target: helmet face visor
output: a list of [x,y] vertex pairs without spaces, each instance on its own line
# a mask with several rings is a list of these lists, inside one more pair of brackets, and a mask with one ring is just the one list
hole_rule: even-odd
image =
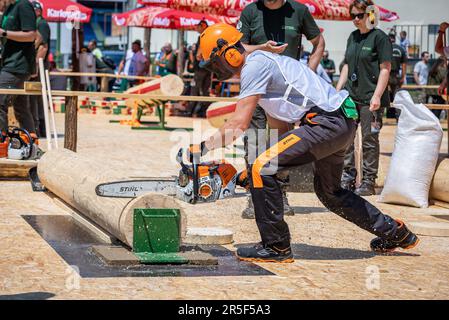
[[218,81],[223,81],[228,79],[232,77],[238,70],[238,68],[233,67],[228,64],[226,60],[223,56],[219,56],[215,55],[210,59],[206,61],[201,61],[199,66],[208,70],[213,73],[215,73]]
[[[210,58],[211,59],[204,61],[203,59],[200,63],[200,67],[207,69],[211,72],[216,74],[218,81],[222,81],[226,80],[230,78],[239,71],[240,65],[235,67],[231,66],[228,62],[225,57],[226,50],[219,55],[213,53]],[[242,55],[244,52],[244,47],[239,43],[231,47],[237,49]]]

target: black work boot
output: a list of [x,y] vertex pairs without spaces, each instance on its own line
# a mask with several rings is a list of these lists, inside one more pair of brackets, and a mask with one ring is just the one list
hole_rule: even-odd
[[262,262],[285,263],[290,263],[294,262],[292,251],[290,245],[283,248],[278,247],[274,245],[270,246],[259,243],[252,247],[246,247],[238,248],[236,254],[239,260],[245,261],[256,262]]
[[362,196],[371,196],[376,194],[375,189],[375,183],[371,181],[362,181],[362,184],[354,191],[357,195]]
[[404,223],[400,220],[395,220],[399,225],[395,234],[392,239],[386,239],[379,237],[372,240],[370,244],[372,250],[376,252],[383,253],[393,252],[397,248],[407,249],[411,249],[415,247],[419,242],[419,238],[406,227]]
[[348,181],[342,180],[341,184],[341,188],[342,188],[349,191],[354,192],[355,190],[355,181],[353,180],[346,180]]

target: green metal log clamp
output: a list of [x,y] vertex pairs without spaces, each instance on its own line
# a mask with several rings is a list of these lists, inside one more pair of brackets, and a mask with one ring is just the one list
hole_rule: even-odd
[[133,250],[134,254],[138,257],[141,263],[146,264],[182,264],[190,262],[187,259],[179,254],[181,242],[181,214],[179,209],[164,209],[152,208],[150,209],[134,209]]

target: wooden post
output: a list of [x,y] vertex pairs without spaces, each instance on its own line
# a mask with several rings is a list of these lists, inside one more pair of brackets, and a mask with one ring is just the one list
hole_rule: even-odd
[[143,47],[144,52],[148,58],[150,58],[150,54],[151,34],[151,28],[145,28],[144,32],[144,36]]
[[148,75],[152,76],[152,70],[151,51],[151,28],[145,28],[144,35],[144,39],[143,43],[144,45],[143,49],[146,56],[149,62],[149,66]]
[[[443,55],[444,59],[445,59],[447,71],[446,74],[446,104],[449,104],[449,65],[447,64],[448,60],[446,55]],[[448,145],[447,143],[448,151],[447,156],[449,159],[449,109],[446,113],[447,119],[447,131]],[[447,46],[447,34],[445,33],[443,37],[443,48],[446,48]]]
[[178,30],[178,48],[177,67],[177,73],[181,78],[184,71],[184,30]]
[[[72,97],[66,97],[66,102],[64,142],[64,148],[68,149],[72,151],[76,152],[77,148],[77,117],[78,99],[77,95]],[[79,55],[81,48],[83,44],[83,33],[81,29],[74,27],[72,30],[72,69],[75,73],[80,71],[79,60]],[[80,86],[80,77],[72,77],[72,91],[78,91]]]

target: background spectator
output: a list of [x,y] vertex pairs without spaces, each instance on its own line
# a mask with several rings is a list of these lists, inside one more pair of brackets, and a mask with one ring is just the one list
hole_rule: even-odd
[[88,44],[88,48],[93,55],[98,59],[102,60],[103,56],[102,51],[97,47],[97,43],[96,40],[91,40]]
[[159,65],[160,61],[164,55],[164,47],[161,47],[160,51],[155,55],[154,62],[154,72],[156,75],[160,75],[160,69]]
[[[79,60],[80,72],[85,73],[96,73],[96,57],[86,48],[82,48]],[[82,90],[93,91],[97,91],[97,77],[87,76],[80,76],[80,83],[82,87]]]
[[[131,59],[129,67],[128,74],[132,76],[144,76],[148,75],[149,67],[149,61],[147,57],[143,53],[141,46],[141,40],[135,40],[132,44],[132,49],[133,55]],[[131,86],[144,82],[134,79],[131,79],[130,82]]]
[[323,54],[323,57],[321,61],[321,64],[328,76],[332,84],[333,80],[333,76],[335,73],[336,69],[334,61],[331,59],[329,59],[329,51],[325,50]]
[[[430,54],[426,51],[421,54],[421,61],[420,61],[415,65],[414,70],[414,80],[417,85],[427,85],[428,83],[429,70],[429,66],[428,66],[430,58]],[[426,103],[427,101],[426,90],[422,89],[423,90],[419,90],[418,97],[418,103]]]
[[407,37],[407,32],[405,31],[401,31],[400,34],[400,45],[404,50],[406,53],[408,58],[409,46],[410,48],[410,42]]
[[173,51],[172,44],[167,42],[164,46],[163,49],[163,55],[159,61],[159,75],[164,76],[170,74],[176,74],[177,72],[177,59],[176,55]]

